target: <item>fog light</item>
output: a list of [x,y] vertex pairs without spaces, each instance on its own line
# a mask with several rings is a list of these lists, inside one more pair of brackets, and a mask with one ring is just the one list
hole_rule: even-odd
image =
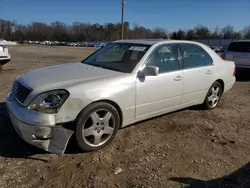
[[38,135],[33,135],[31,136],[35,139],[42,140],[48,140],[53,138],[53,136],[51,135],[44,135],[36,136]]

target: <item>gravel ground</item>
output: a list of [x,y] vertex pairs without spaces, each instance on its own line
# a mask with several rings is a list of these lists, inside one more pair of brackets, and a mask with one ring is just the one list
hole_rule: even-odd
[[172,113],[130,126],[119,131],[115,139],[107,148],[91,153],[80,153],[71,143],[65,155],[59,156],[42,151],[23,142],[15,132],[6,112],[5,99],[14,79],[22,73],[38,68],[62,63],[79,61],[95,50],[89,48],[34,46],[21,46],[10,47],[10,52],[12,56],[12,61],[3,67],[3,71],[0,75],[0,188],[11,187],[25,188],[34,187],[104,187],[133,187],[137,188],[142,187],[149,188],[162,187],[166,188],[185,187],[200,188],[211,187],[215,188],[226,187],[250,187],[250,129],[249,125],[250,117],[250,94],[249,87],[250,73],[244,70],[238,70],[237,75],[237,82],[232,90],[224,94],[218,107],[212,111],[204,111],[194,107]]

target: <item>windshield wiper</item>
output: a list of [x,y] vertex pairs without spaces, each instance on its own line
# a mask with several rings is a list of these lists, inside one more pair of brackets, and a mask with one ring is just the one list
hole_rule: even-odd
[[82,63],[84,64],[96,67],[106,69],[115,71],[120,72],[127,73],[129,72],[122,69],[111,67],[98,64],[90,64],[83,62]]

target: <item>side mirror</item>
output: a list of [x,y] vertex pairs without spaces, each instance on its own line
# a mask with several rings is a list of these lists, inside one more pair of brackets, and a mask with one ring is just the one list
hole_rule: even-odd
[[140,70],[140,75],[143,76],[157,76],[159,73],[159,67],[155,66],[146,66],[141,72]]

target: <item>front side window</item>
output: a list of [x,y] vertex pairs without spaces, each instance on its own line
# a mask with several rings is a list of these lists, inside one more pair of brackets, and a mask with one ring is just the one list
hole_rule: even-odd
[[203,66],[212,65],[213,63],[212,59],[208,53],[203,49],[199,46],[195,44],[180,44],[180,49],[182,56],[183,67],[184,69],[191,68],[201,67]]
[[82,61],[82,63],[107,69],[118,71],[120,72],[131,73],[137,64],[147,51],[150,47],[150,45],[137,44],[129,43],[111,43],[102,48],[88,57],[86,59]]
[[179,69],[179,65],[178,54],[177,46],[174,44],[167,44],[157,47],[149,57],[147,61],[147,65],[150,66],[155,66],[159,67],[159,73],[164,73],[174,71]]

